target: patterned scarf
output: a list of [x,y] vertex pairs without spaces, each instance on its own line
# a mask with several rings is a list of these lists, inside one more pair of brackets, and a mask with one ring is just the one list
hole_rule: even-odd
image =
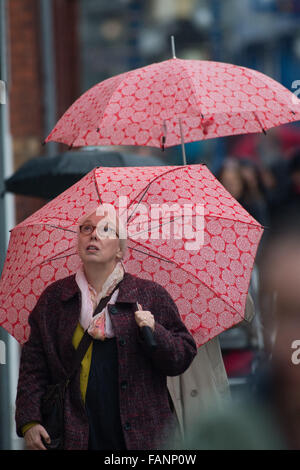
[[[88,283],[82,266],[76,273],[75,279],[81,292],[81,310],[79,320],[82,327],[95,339],[103,340],[106,338],[114,337],[114,333],[108,311],[107,306],[99,313],[93,317],[93,313],[102,298],[107,297],[115,288],[124,277],[124,269],[122,262],[118,262],[116,266],[104,283],[101,292],[98,294],[92,286]],[[109,304],[115,304],[119,290],[117,289],[113,294],[109,301]]]

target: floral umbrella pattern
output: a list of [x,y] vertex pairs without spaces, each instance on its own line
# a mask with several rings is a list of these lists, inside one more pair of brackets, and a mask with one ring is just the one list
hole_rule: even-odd
[[293,93],[271,78],[255,70],[226,63],[208,61],[184,60],[174,58],[115,76],[97,84],[77,99],[61,118],[45,141],[61,142],[73,147],[95,145],[130,145],[160,147],[170,147],[181,143],[181,128],[185,143],[224,136],[262,132],[286,123],[300,120],[300,101]]
[[[230,327],[240,322],[244,317],[245,304],[252,269],[257,249],[263,230],[259,223],[254,220],[225,189],[204,165],[191,165],[174,167],[96,168],[74,185],[17,226],[12,230],[6,259],[0,283],[0,324],[22,344],[29,336],[28,316],[42,292],[50,283],[76,272],[81,263],[76,250],[77,222],[84,214],[88,215],[101,204],[108,203],[118,207],[119,196],[127,196],[129,201],[128,231],[133,228],[139,217],[136,208],[130,212],[134,202],[143,203],[148,210],[154,204],[175,202],[181,205],[192,203],[204,205],[204,243],[198,250],[185,250],[186,239],[177,239],[172,232],[170,238],[149,239],[141,240],[129,235],[127,252],[124,262],[127,271],[140,277],[158,282],[168,290],[176,303],[183,321],[193,335],[198,347]],[[191,222],[195,228],[195,217]]]

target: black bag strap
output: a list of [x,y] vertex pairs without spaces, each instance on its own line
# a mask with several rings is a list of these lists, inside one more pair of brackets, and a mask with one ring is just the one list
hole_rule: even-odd
[[[83,358],[87,351],[93,339],[86,329],[76,350],[71,368],[67,378],[66,385],[67,385],[75,373],[79,368]],[[111,293],[111,294],[101,299],[98,305],[94,311],[92,316],[94,316],[103,310],[106,306],[115,291],[119,286],[118,284]]]

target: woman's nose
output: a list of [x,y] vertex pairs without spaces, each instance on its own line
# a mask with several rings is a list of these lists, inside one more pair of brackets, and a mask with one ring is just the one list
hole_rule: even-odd
[[91,238],[94,239],[98,239],[97,234],[97,230],[96,232],[97,227],[94,227],[92,233],[90,235]]

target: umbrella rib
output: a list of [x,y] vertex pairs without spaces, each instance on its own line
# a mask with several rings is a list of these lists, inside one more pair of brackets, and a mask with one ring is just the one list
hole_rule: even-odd
[[[188,80],[192,85],[194,91],[194,95],[197,97],[198,97],[198,93],[197,93],[195,85],[191,76],[190,76],[188,71],[184,64],[181,62],[180,61],[180,65],[186,75],[186,76]],[[200,112],[201,117],[203,120],[204,116],[200,107],[199,102],[197,102],[197,106]],[[202,127],[202,122],[201,124],[201,129]]]
[[[128,240],[132,241],[141,247],[145,248],[148,251],[146,252],[139,250],[133,247],[128,246],[128,249],[133,249],[131,250],[139,251],[142,253],[146,254],[147,256],[151,256],[157,258],[172,264],[177,264],[174,260],[170,260],[166,258],[162,258],[162,256],[157,251],[150,247],[145,246],[139,242],[135,240]],[[151,255],[150,252],[150,251],[154,253],[155,253],[155,255]]]
[[[152,227],[151,228],[151,229],[155,229],[162,226],[168,224],[166,223],[170,223],[170,224],[176,220],[183,217],[183,215],[176,217],[171,220],[162,223],[157,225],[158,226]],[[148,231],[149,230],[145,230],[141,231],[134,235],[135,237],[135,235],[139,235]],[[132,225],[134,225],[133,223]],[[132,235],[131,236],[132,238]]]
[[253,114],[256,120],[259,124],[261,128],[263,133],[264,133],[265,136],[267,133],[265,129],[262,124],[261,120],[260,119],[255,111],[253,111]]
[[[228,301],[224,300],[221,296],[221,295],[217,293],[203,281],[198,278],[197,277],[197,276],[192,273],[188,271],[184,268],[180,267],[176,262],[174,262],[177,266],[180,270],[181,269],[189,275],[192,275],[196,280],[202,284],[208,289],[217,297],[219,298],[232,309],[241,316],[242,319],[245,319],[241,315],[236,308],[229,304]],[[250,281],[249,279],[248,286],[249,286]],[[249,287],[248,288],[249,290]]]
[[[51,261],[69,256],[72,256],[78,253],[74,252],[76,253],[67,254],[63,256],[58,257],[60,255],[70,249],[74,248],[74,246],[72,246],[67,249],[64,250],[57,254],[58,255],[57,257],[48,259],[48,258],[31,268],[22,278],[18,283],[13,286],[13,287],[15,290],[24,279],[26,277],[35,269],[48,262]],[[5,297],[4,302],[5,302],[7,298],[11,295],[11,293],[7,293],[9,294]]]
[[51,224],[46,224],[48,223],[42,225],[50,226],[50,227],[59,229],[73,233],[78,233],[74,230],[68,229],[61,227]]
[[41,265],[47,262],[56,260],[64,258],[71,256],[77,255],[78,254],[77,252],[73,252],[73,253],[66,254],[64,255],[51,258],[48,259],[42,262],[41,261]]
[[[148,183],[147,187],[138,194],[130,203],[128,207],[130,207],[139,196],[140,195],[142,191],[144,191],[138,203],[139,204],[149,189],[151,184],[161,177],[172,171],[180,170],[184,167],[177,167],[169,170],[155,177],[152,181]],[[218,218],[224,220],[229,220],[235,222],[245,223],[249,225],[257,226],[255,223],[251,222],[245,222],[232,219],[220,216],[215,215],[208,215],[204,217],[209,217]],[[134,212],[128,217],[127,222],[128,224],[128,222],[134,213]],[[260,227],[265,228],[265,227],[260,224],[259,223]]]
[[211,218],[225,220],[237,223],[240,223],[253,226],[257,228],[269,228],[264,226],[260,224],[258,225],[252,222],[249,222],[238,220],[233,219],[216,215],[204,215],[205,218]]
[[11,232],[14,231],[18,229],[19,230],[23,230],[21,229],[27,228],[31,226],[40,225],[52,227],[57,229],[67,231],[73,233],[78,233],[74,230],[73,230],[62,227],[47,223],[29,223],[31,224],[21,226],[17,226],[12,229],[8,230]]
[[[251,222],[247,222],[238,220],[231,219],[219,216],[209,215],[207,215],[203,217],[212,218],[213,218],[231,221],[237,223],[245,224],[247,225],[251,225],[257,228],[261,228],[266,229],[269,228],[261,225],[259,225],[259,226]],[[178,219],[184,217],[183,215],[176,217],[166,222],[161,223],[154,227],[154,229],[155,229],[162,226],[167,224],[173,222]],[[143,233],[147,232],[147,230],[143,230],[134,235],[134,236],[139,235]],[[193,227],[195,230],[194,224]]]
[[100,195],[99,190],[97,183],[97,181],[95,175],[95,171],[94,169],[93,174],[94,183],[98,197],[101,204],[103,205],[103,202]]
[[[144,190],[144,191],[139,200],[134,210],[131,215],[127,218],[127,225],[128,223],[137,209],[139,204],[140,204],[143,198],[148,191],[150,187],[151,183],[151,181],[146,187]],[[130,206],[134,201],[134,200],[129,204],[129,208]]]
[[[190,276],[191,276],[206,287],[208,289],[217,297],[219,298],[232,309],[241,316],[243,320],[244,316],[243,318],[240,313],[241,312],[238,312],[236,308],[231,305],[225,300],[217,293],[203,281],[198,278],[195,274],[189,271],[188,271],[177,263],[177,261],[164,259],[164,261],[170,262],[178,268]],[[157,256],[151,255],[154,257],[159,257],[159,253],[158,253],[154,250],[149,248],[149,250],[154,251],[152,252],[157,253]],[[141,246],[144,246],[138,242],[134,242],[137,243]],[[146,254],[150,256],[152,256],[148,253],[144,253]],[[142,250],[138,250],[136,251],[140,251]]]
[[238,312],[236,308],[229,304],[228,301],[225,300],[217,293],[203,281],[199,279],[196,275],[191,272],[188,271],[184,268],[180,266],[174,260],[174,265],[175,263],[177,267],[189,275],[193,276],[196,280],[202,284],[208,289],[212,292],[213,292],[214,296],[218,297],[219,298],[232,309],[241,316],[241,317],[243,320],[244,316],[243,318],[240,313],[241,312]]
[[[151,256],[149,251],[150,251],[156,254],[154,255],[156,256],[152,255],[154,257],[160,258],[164,261],[171,263],[177,266],[181,269],[179,265],[173,260],[169,260],[166,258],[162,258],[159,252],[158,252],[151,247],[146,246],[136,240],[132,240],[130,239],[128,240],[132,241],[137,244],[141,247],[145,248],[147,251],[147,255]],[[131,247],[130,247],[128,246],[129,249],[136,249]],[[144,251],[139,250],[142,252]]]
[[[152,183],[153,183],[158,179],[173,171],[181,170],[184,168],[181,166],[177,166],[174,168],[170,168],[172,169],[167,170],[159,175],[158,175],[151,181],[147,184],[146,188],[145,188],[139,192],[137,196],[131,201],[128,207],[130,207],[137,199],[141,194],[140,200],[138,202],[139,205],[141,201],[149,189]],[[129,218],[127,219],[127,223],[131,217],[130,215]]]
[[[122,86],[122,82],[127,78],[129,74],[131,74],[136,71],[134,70],[130,70],[128,71],[123,73],[117,76],[120,80],[113,92],[109,98],[108,103],[107,101],[106,107],[110,105],[111,103],[112,96],[113,94],[118,92],[120,87]],[[97,134],[98,133],[100,132],[102,120],[101,120],[98,125],[96,129]],[[75,138],[77,139],[80,135]],[[113,78],[112,76],[111,78]],[[115,76],[114,78],[116,78]],[[102,117],[103,119],[103,116]]]
[[158,259],[162,261],[164,261],[171,264],[175,264],[175,262],[171,260],[165,259],[167,258],[163,258],[160,256],[154,255],[139,249],[132,247],[127,247],[130,249],[144,254],[151,257]]
[[[192,273],[181,267],[175,262],[175,263],[179,269],[181,269],[189,275],[193,276],[199,282],[212,292],[213,292],[214,296],[218,297],[219,298],[227,305],[233,310],[240,315],[241,318],[244,319],[238,310],[234,307],[227,302],[229,301],[224,300],[221,296],[221,295],[217,293],[203,281],[198,278]],[[250,283],[250,279],[249,281],[248,285]]]

